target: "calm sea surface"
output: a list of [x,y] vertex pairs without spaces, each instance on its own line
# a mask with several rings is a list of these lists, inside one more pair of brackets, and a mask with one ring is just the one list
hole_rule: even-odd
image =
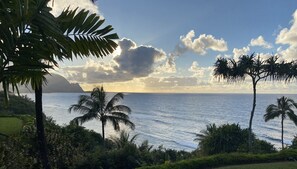
[[[167,148],[171,148],[181,150],[191,151],[197,148],[197,142],[193,141],[195,137],[195,133],[199,133],[201,130],[205,129],[207,124],[214,123],[218,125],[228,123],[237,123],[243,128],[247,129],[252,105],[252,94],[134,94],[126,93],[122,104],[129,106],[132,110],[131,117],[131,121],[135,123],[136,129],[130,134],[139,134],[137,144],[147,139],[156,149],[160,144]],[[278,148],[280,147],[280,138],[281,134],[280,119],[276,119],[265,123],[263,117],[266,107],[270,104],[276,104],[276,99],[282,96],[274,94],[257,94],[257,105],[253,122],[253,130],[256,134],[258,138],[266,140],[272,143]],[[43,109],[46,115],[52,117],[59,125],[67,124],[74,118],[80,114],[77,113],[68,113],[68,108],[73,104],[77,103],[79,95],[84,93],[48,93],[43,95]],[[297,132],[297,127],[287,119],[284,126],[284,136],[285,142],[289,144],[294,136]],[[101,133],[101,122],[94,120],[84,124],[85,127]],[[109,124],[106,133],[107,136],[117,135]],[[293,99],[297,100],[297,95],[284,95]],[[31,98],[34,100],[34,94],[26,94]]]

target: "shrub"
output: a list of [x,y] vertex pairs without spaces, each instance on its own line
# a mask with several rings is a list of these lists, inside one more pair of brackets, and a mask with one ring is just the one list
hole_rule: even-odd
[[4,104],[4,97],[3,92],[0,92],[0,112],[3,114],[28,114],[33,115],[35,112],[35,105],[33,101],[29,98],[26,96],[17,96],[13,94],[10,95],[10,100],[7,106],[3,106]]
[[218,127],[214,124],[210,125],[207,125],[207,129],[202,131],[203,134],[197,134],[197,139],[195,140],[199,140],[199,148],[202,153],[208,155],[222,153],[226,153],[233,152],[237,151],[240,146],[247,143],[248,130],[246,129],[241,129],[239,125],[237,124],[225,124],[221,126]]
[[[209,155],[221,153],[240,152],[248,152],[248,129],[241,129],[238,124],[224,124],[218,127],[214,124],[207,126],[206,130],[201,131],[202,134],[197,134],[198,139],[194,139],[199,141],[199,150],[202,154]],[[253,143],[252,152],[257,153],[268,153],[275,152],[275,149],[272,144],[262,140],[256,139],[254,134],[252,134],[252,139]]]
[[183,168],[190,169],[201,169],[217,167],[229,165],[249,164],[254,163],[263,163],[272,162],[285,161],[291,159],[297,159],[297,150],[284,150],[282,151],[277,153],[263,154],[254,154],[238,153],[220,154],[209,156],[193,159],[188,160],[184,160],[174,163],[167,163],[162,165],[152,166],[142,167],[138,169],[185,169]]
[[297,136],[294,136],[293,140],[292,141],[292,146],[291,144],[290,148],[295,149],[297,149]]

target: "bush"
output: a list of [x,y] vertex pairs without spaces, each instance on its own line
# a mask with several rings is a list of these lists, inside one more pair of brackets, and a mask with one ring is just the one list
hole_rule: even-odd
[[162,165],[142,167],[138,169],[185,169],[183,168],[190,169],[200,169],[217,167],[229,165],[249,164],[256,163],[263,163],[272,162],[285,161],[291,159],[297,159],[297,150],[284,150],[282,151],[277,153],[263,154],[254,154],[238,153],[220,154],[209,156],[193,159],[188,160],[184,160],[174,163],[167,163]]
[[35,104],[31,99],[26,96],[17,96],[13,94],[10,94],[10,100],[7,106],[4,106],[4,96],[3,92],[0,92],[0,113],[3,114],[27,114],[34,115],[35,113]]
[[[248,152],[248,129],[241,129],[238,124],[224,124],[218,127],[214,124],[207,126],[206,130],[201,131],[202,134],[197,134],[198,139],[194,139],[199,141],[199,147],[198,151],[205,155],[209,155],[222,153],[239,152]],[[256,139],[254,134],[252,134],[252,139],[253,143],[252,152],[257,153],[268,153],[275,152],[275,149],[272,144],[262,140]]]
[[290,148],[295,149],[297,149],[297,136],[294,136],[293,140],[292,141],[292,146],[291,144]]

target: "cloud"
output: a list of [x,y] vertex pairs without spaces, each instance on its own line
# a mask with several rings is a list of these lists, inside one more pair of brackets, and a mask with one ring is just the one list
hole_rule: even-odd
[[192,77],[196,77],[197,79],[198,86],[199,84],[201,86],[206,85],[210,85],[212,83],[213,77],[213,72],[214,68],[212,66],[206,67],[200,67],[197,61],[194,61],[188,70],[188,71],[193,73]]
[[156,67],[155,72],[156,74],[167,73],[176,73],[176,71],[175,56],[173,54],[169,54],[169,55],[165,62],[162,64]]
[[142,81],[145,85],[146,88],[152,88],[165,89],[165,90],[169,88],[181,87],[190,86],[195,86],[199,83],[197,83],[197,78],[193,77],[179,77],[174,76],[170,77],[149,77],[142,80]]
[[205,70],[204,72],[205,69],[199,67],[198,65],[199,65],[197,61],[194,61],[191,66],[188,70],[189,71],[194,73],[194,76],[199,77],[200,77],[200,78],[204,76]]
[[292,24],[290,28],[285,28],[281,30],[276,39],[276,43],[279,44],[288,44],[293,46],[297,46],[297,10],[296,10],[293,15],[293,20],[291,22]]
[[244,47],[240,49],[236,48],[233,49],[233,56],[234,54],[233,58],[236,60],[238,60],[239,57],[243,55],[247,55],[250,51],[250,49],[247,45],[247,47]]
[[224,39],[217,39],[212,35],[201,34],[198,38],[194,39],[195,35],[195,34],[194,30],[191,30],[187,35],[183,36],[180,37],[180,39],[182,46],[180,45],[177,46],[177,53],[183,53],[189,50],[194,52],[200,55],[203,55],[207,53],[207,50],[210,50],[223,52],[228,50],[227,43]]
[[268,49],[272,48],[272,45],[269,43],[265,41],[263,36],[259,36],[259,37],[255,39],[251,39],[250,46],[260,46]]
[[281,48],[281,46],[278,50],[278,55],[282,57],[284,59],[288,61],[296,60],[297,58],[297,46],[290,45],[288,48],[284,49]]
[[80,8],[78,9],[86,9],[94,13],[100,14],[99,13],[99,11],[98,7],[89,0],[55,0],[53,4],[52,5],[52,1],[49,2],[49,6],[52,7],[52,13],[56,16],[57,16],[66,8],[71,7],[69,8],[74,9],[78,7]]
[[118,72],[122,71],[127,73],[136,77],[144,77],[148,75],[153,72],[154,64],[158,62],[163,61],[166,59],[166,55],[164,51],[154,48],[150,46],[138,46],[132,41],[128,39],[122,39],[118,44],[121,49],[121,54],[115,57],[114,60],[118,65],[118,67],[115,67],[116,71]]
[[297,59],[297,10],[296,10],[293,15],[293,19],[291,22],[292,24],[290,28],[283,28],[279,33],[277,36],[276,40],[276,44],[288,45],[290,46],[285,49],[281,48],[278,48],[278,54],[287,60],[293,60]]
[[88,60],[85,65],[77,66],[69,66],[60,69],[66,74],[67,79],[73,82],[86,83],[97,83],[118,82],[122,82],[131,80],[135,78],[147,77],[154,72],[156,66],[158,65],[166,59],[166,55],[164,51],[150,46],[137,46],[136,43],[129,39],[121,39],[118,43],[120,50],[119,54],[117,55],[107,64],[103,62],[92,60]]

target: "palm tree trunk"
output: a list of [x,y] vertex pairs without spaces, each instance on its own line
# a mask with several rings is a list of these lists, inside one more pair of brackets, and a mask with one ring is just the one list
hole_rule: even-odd
[[49,169],[51,168],[49,163],[47,150],[46,145],[45,135],[44,128],[43,120],[42,101],[42,85],[41,85],[35,88],[35,105],[36,117],[36,121],[37,135],[39,151],[39,157],[42,163],[44,169]]
[[103,121],[102,122],[102,134],[103,142],[103,146],[105,143],[105,133],[104,129],[105,125]]
[[284,126],[283,121],[284,123],[284,118],[282,114],[282,118],[281,125],[282,129],[281,133],[282,131],[281,135],[282,147],[282,151],[284,148],[284,140],[283,142],[284,129],[283,131]]
[[256,86],[257,82],[256,82],[255,78],[252,78],[253,86],[253,105],[250,118],[249,125],[248,140],[249,152],[251,152],[252,146],[252,123],[255,109],[256,105]]

